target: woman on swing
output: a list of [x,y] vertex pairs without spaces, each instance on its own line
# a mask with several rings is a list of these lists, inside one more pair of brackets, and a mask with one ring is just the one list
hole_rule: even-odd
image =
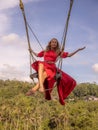
[[[55,64],[59,55],[61,57],[63,58],[70,57],[77,53],[78,52],[84,49],[85,49],[85,47],[77,49],[77,50],[71,53],[61,51],[60,48],[58,40],[55,38],[53,38],[53,40],[52,38],[46,47],[46,50],[44,51],[39,52],[41,53],[36,53],[32,50],[30,50],[35,56],[40,57],[44,57],[44,61],[38,61],[33,63],[32,65],[33,69],[35,69],[38,73],[39,82],[31,89],[25,94],[28,96],[29,96],[33,94],[38,90],[43,93],[44,91],[46,95],[46,99],[50,100],[51,99],[51,95],[50,94],[53,88],[53,86],[55,82],[56,81],[54,77],[55,77],[57,70],[57,68]],[[76,85],[76,82],[72,77],[60,70],[58,71],[62,73],[61,78],[60,77],[58,84],[57,82],[57,87],[59,96],[59,100],[62,105],[66,104],[64,103],[64,99],[69,95]]]

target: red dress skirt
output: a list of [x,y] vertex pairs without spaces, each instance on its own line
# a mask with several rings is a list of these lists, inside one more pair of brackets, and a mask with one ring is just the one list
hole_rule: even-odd
[[[38,67],[40,63],[44,65],[44,68],[47,74],[47,78],[44,83],[44,86],[46,90],[45,93],[45,97],[47,100],[51,100],[51,92],[53,88],[54,84],[56,81],[54,77],[55,77],[57,70],[57,68],[55,64],[57,57],[57,55],[55,51],[51,50],[45,52],[44,51],[40,51],[42,52],[38,53],[38,57],[44,57],[44,61],[37,61],[32,64],[33,69],[35,69],[38,73]],[[72,77],[60,70],[58,71],[62,73],[61,79],[60,77],[60,80],[57,81],[57,88],[59,96],[59,100],[62,105],[64,105],[65,104],[64,99],[66,99],[68,95],[69,95],[76,85],[76,82]],[[66,58],[68,54],[68,52],[64,52],[62,55],[62,58]]]

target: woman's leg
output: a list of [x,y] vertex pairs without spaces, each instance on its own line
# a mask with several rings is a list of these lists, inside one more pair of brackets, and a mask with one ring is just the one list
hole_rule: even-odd
[[[32,90],[32,92],[36,92],[39,89],[39,91],[43,92],[44,91],[44,88],[42,88],[40,87],[40,83],[39,82],[34,87],[33,86],[31,90]],[[41,83],[43,85],[44,82],[47,76],[46,72],[45,71],[43,72],[41,81],[42,83]],[[39,88],[40,88],[40,89]]]
[[47,75],[44,69],[44,65],[43,64],[39,64],[39,71],[38,69],[39,81],[40,89],[39,90],[40,92],[44,92],[44,85],[43,84],[47,76]]
[[39,68],[38,72],[39,78],[39,82],[26,93],[27,96],[31,96],[33,94],[39,89],[40,92],[44,92],[44,85],[43,84],[47,76],[46,72],[44,70],[44,65],[43,64],[39,64]]
[[34,87],[33,86],[31,90],[34,92],[35,92],[39,89],[40,85],[39,87],[39,81]]

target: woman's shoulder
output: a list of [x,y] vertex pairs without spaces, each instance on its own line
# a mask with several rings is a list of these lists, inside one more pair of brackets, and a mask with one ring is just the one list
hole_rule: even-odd
[[43,57],[44,55],[44,50],[43,50],[39,52],[38,55],[39,57]]

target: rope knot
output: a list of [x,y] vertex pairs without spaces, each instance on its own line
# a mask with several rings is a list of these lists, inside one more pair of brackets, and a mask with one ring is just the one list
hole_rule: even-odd
[[24,10],[24,6],[22,0],[20,0],[20,4],[18,5],[20,5],[20,9]]

